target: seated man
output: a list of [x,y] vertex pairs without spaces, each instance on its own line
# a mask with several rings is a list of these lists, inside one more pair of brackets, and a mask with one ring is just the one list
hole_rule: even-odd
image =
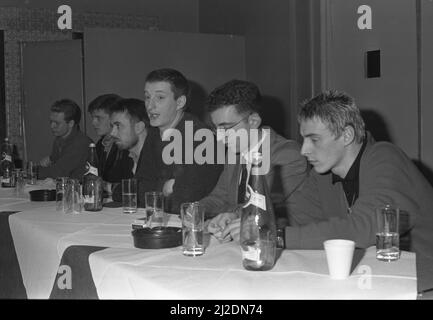
[[88,106],[88,112],[90,113],[92,121],[92,125],[95,131],[100,138],[96,144],[96,149],[98,157],[98,168],[99,174],[105,182],[112,183],[119,183],[122,179],[131,178],[133,175],[132,171],[133,163],[128,151],[119,149],[114,142],[114,138],[110,134],[112,130],[110,122],[110,108],[116,103],[122,99],[120,96],[113,94],[105,94],[95,98]]
[[[223,171],[214,190],[206,197],[199,202],[204,205],[207,219],[221,213],[228,213],[219,217],[225,217],[230,220],[236,218],[245,201],[244,197],[251,167],[250,158],[251,152],[261,150],[264,161],[270,162],[266,175],[266,179],[270,191],[282,192],[284,201],[283,206],[284,212],[289,209],[287,205],[291,195],[301,184],[304,180],[307,166],[305,158],[301,156],[299,145],[294,141],[285,139],[270,128],[260,128],[261,120],[259,112],[260,92],[256,85],[246,81],[232,80],[215,89],[208,98],[207,105],[209,114],[213,123],[218,130],[226,130],[224,140],[228,147],[228,151],[236,155],[236,163],[229,163],[229,156],[227,156]],[[253,142],[255,132],[259,141]],[[282,186],[282,190],[275,190],[277,185]],[[246,134],[242,137],[243,130]],[[245,141],[240,140],[245,137]]]
[[51,107],[50,122],[50,127],[55,138],[52,149],[51,155],[46,157],[40,161],[40,166],[38,174],[39,179],[62,177],[68,177],[77,179],[81,179],[85,171],[85,164],[88,156],[89,144],[93,141],[79,130],[79,124],[81,117],[81,111],[79,107],[74,101],[68,99],[64,99],[55,102]]
[[[157,163],[162,164],[158,174],[158,187],[155,191],[162,191],[166,197],[166,210],[172,213],[179,213],[181,203],[197,201],[210,193],[214,187],[222,170],[222,165],[218,165],[215,161],[200,163],[195,160],[196,147],[207,141],[198,141],[194,138],[197,131],[208,132],[213,143],[214,136],[199,119],[185,111],[187,104],[189,89],[188,81],[179,71],[171,69],[160,69],[150,72],[147,76],[145,82],[145,102],[151,126],[157,127],[159,131],[157,135],[149,135],[152,141],[154,153],[158,158]],[[215,154],[208,154],[206,147],[206,158],[215,159]],[[172,159],[173,151],[175,160]]]
[[[111,113],[110,120],[112,127],[111,135],[118,148],[128,152],[133,164],[131,169],[134,177],[138,180],[138,206],[145,207],[144,195],[144,191],[152,190],[157,187],[157,179],[156,172],[158,172],[160,165],[155,162],[151,152],[149,135],[152,130],[157,131],[156,129],[149,127],[149,121],[144,102],[138,99],[122,99],[109,108]],[[112,199],[118,202],[122,202],[122,194],[121,185],[117,183],[112,185]]]
[[[285,244],[287,249],[323,249],[323,241],[333,238],[349,239],[355,241],[357,247],[365,248],[374,245],[377,228],[374,208],[388,204],[395,205],[409,214],[408,221],[401,226],[400,234],[409,233],[411,241],[409,249],[417,253],[418,279],[430,277],[427,281],[421,282],[427,288],[433,286],[431,274],[433,267],[433,189],[405,153],[393,144],[386,142],[375,142],[371,135],[364,130],[364,122],[354,101],[349,95],[332,91],[328,91],[317,96],[304,104],[299,115],[300,131],[304,139],[301,153],[306,156],[313,168],[302,187],[291,197],[292,207],[290,214],[291,226],[285,227]],[[231,223],[222,234],[232,232],[238,236],[239,223]]]

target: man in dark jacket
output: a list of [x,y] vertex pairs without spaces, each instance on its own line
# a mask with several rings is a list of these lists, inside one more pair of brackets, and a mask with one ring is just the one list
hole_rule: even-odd
[[[155,134],[156,129],[149,127],[149,122],[144,102],[138,99],[122,99],[113,105],[110,109],[111,114],[110,119],[112,126],[111,134],[117,147],[125,152],[128,152],[128,156],[131,160],[132,164],[131,170],[134,178],[137,179],[138,184],[137,197],[139,207],[144,207],[145,203],[144,192],[157,188],[157,176],[160,166],[157,162],[157,157],[152,149],[150,136]],[[115,183],[112,188],[112,199],[117,202],[122,202],[122,189],[120,183]]]
[[98,158],[98,168],[99,174],[105,182],[111,183],[119,183],[123,179],[131,178],[133,176],[132,172],[133,160],[128,156],[129,151],[119,149],[114,142],[114,138],[110,135],[111,131],[110,116],[111,113],[110,108],[123,98],[115,94],[105,94],[97,97],[91,101],[88,107],[88,112],[90,113],[92,121],[91,124],[99,138],[96,147]]
[[39,162],[40,166],[38,174],[38,179],[64,177],[68,177],[76,179],[81,179],[85,171],[85,164],[88,156],[89,144],[93,141],[80,131],[79,124],[81,117],[81,111],[79,107],[74,101],[67,99],[63,99],[55,102],[51,107],[50,120],[50,127],[55,138],[52,149],[51,155],[44,158]]
[[[214,152],[215,140],[209,129],[196,117],[185,111],[189,93],[189,85],[187,80],[179,71],[171,69],[160,69],[150,72],[147,76],[145,82],[145,103],[151,126],[158,128],[158,135],[149,135],[153,147],[154,153],[158,158],[156,162],[162,164],[158,174],[158,188],[154,191],[162,191],[166,198],[166,210],[172,213],[179,213],[181,203],[198,201],[212,191],[222,170],[222,165],[216,164],[216,158]],[[206,153],[210,152],[209,157],[204,157],[215,161],[200,163],[195,158],[197,147],[203,144],[206,140],[195,139],[198,131],[203,132],[209,132],[212,145],[210,149],[206,149]],[[173,150],[176,159],[170,157]]]

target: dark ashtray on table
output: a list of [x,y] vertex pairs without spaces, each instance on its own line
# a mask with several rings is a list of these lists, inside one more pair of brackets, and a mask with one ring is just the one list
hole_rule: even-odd
[[134,246],[138,248],[149,249],[153,249],[170,248],[180,246],[182,243],[182,229],[177,227],[157,227],[153,228],[145,228],[135,229],[131,232],[134,240]]
[[56,191],[55,189],[51,190],[47,189],[40,189],[42,190],[37,190],[29,191],[31,201],[55,201],[56,199]]

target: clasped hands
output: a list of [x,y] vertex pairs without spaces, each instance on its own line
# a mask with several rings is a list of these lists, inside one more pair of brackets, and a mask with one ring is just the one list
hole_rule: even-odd
[[209,221],[207,226],[208,232],[212,234],[221,242],[227,242],[233,240],[239,242],[240,234],[240,218],[238,213],[234,212],[224,212],[215,217]]

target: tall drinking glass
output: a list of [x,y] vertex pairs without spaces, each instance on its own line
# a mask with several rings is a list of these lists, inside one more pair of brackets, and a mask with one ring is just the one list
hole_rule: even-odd
[[27,182],[32,185],[35,185],[37,180],[37,168],[36,164],[32,161],[28,161],[27,166]]
[[376,208],[377,229],[376,238],[376,258],[381,261],[393,261],[398,260],[400,256],[399,243],[399,208],[390,205],[386,205],[382,207]]
[[24,172],[20,169],[15,169],[14,171],[15,187],[15,191],[17,195],[21,195],[24,193],[25,183],[26,183],[25,181]]
[[68,203],[66,195],[67,195],[67,191],[68,187],[69,179],[68,177],[58,177],[56,180],[56,211],[59,211],[65,213],[68,211]]
[[205,249],[203,239],[204,217],[204,207],[197,202],[190,203],[183,203],[181,206],[182,232],[183,240],[183,254],[187,256],[198,256],[203,255]]
[[82,194],[82,189],[80,184],[78,180],[76,179],[69,179],[67,185],[66,197],[67,205],[67,213],[78,214],[82,213],[83,208],[84,204],[84,200]]
[[133,179],[122,179],[122,199],[123,213],[130,214],[136,213],[137,211],[137,180],[132,178]]
[[162,192],[151,191],[153,192],[145,192],[145,204],[146,208],[145,209],[147,218],[150,222],[150,228],[160,227],[164,227],[166,225],[167,219],[166,215],[164,211],[164,197]]

